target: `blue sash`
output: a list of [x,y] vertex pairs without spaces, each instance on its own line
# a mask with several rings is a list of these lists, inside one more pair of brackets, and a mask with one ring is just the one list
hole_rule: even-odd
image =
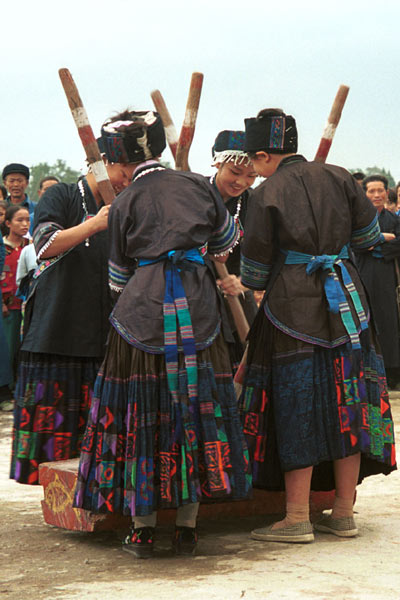
[[[192,324],[187,300],[180,275],[181,270],[195,270],[197,265],[205,265],[201,252],[202,248],[196,248],[188,250],[173,250],[155,259],[138,259],[138,267],[141,267],[163,261],[167,261],[165,270],[166,282],[163,305],[164,325],[164,344],[168,387],[175,405],[176,413],[176,423],[175,438],[181,440],[182,498],[187,501],[189,497],[187,473],[186,454],[192,452],[195,441],[191,432],[190,419],[183,418],[185,407],[179,402],[178,353],[177,333],[179,329],[181,337],[188,383],[189,411],[193,420],[196,424],[195,403],[197,396],[197,388],[198,376],[196,350]],[[200,436],[198,431],[196,437]]]
[[168,385],[174,402],[178,404],[178,354],[177,333],[179,329],[181,337],[188,380],[188,387],[189,399],[192,403],[197,396],[197,369],[196,350],[192,324],[187,300],[180,275],[180,270],[195,270],[196,264],[205,265],[204,260],[198,248],[187,250],[173,250],[155,259],[139,259],[137,266],[141,267],[163,261],[167,261],[165,272],[166,280],[165,292],[163,304],[164,326],[164,342]]
[[351,299],[355,310],[360,322],[361,330],[368,329],[368,323],[365,312],[362,306],[360,298],[349,273],[341,259],[349,258],[348,247],[344,246],[338,255],[312,255],[289,250],[290,251],[281,250],[286,257],[285,264],[307,264],[306,271],[308,276],[320,269],[324,271],[329,271],[325,280],[324,285],[325,294],[328,302],[329,310],[334,313],[340,313],[343,324],[350,338],[351,343],[354,349],[360,349],[361,347],[357,328],[352,315],[350,307],[335,269],[336,266],[340,268],[344,285],[349,293]]

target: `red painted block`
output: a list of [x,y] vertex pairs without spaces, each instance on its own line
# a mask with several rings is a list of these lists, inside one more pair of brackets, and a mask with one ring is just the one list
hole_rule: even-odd
[[[42,500],[42,509],[45,522],[51,525],[70,530],[90,532],[128,528],[131,521],[130,517],[125,517],[119,514],[107,515],[98,515],[72,506],[76,482],[79,459],[74,459],[40,464],[39,469],[39,481],[44,490],[44,500]],[[285,492],[270,492],[262,490],[254,490],[252,499],[243,501],[219,502],[205,503],[200,505],[199,518],[210,520],[224,517],[241,517],[284,513],[285,505]],[[312,492],[310,500],[311,513],[318,513],[333,506],[334,492]],[[171,523],[175,521],[176,510],[159,510],[157,520],[159,524]]]
[[40,464],[39,469],[39,482],[44,488],[44,498],[41,503],[45,522],[51,525],[70,530],[93,532],[94,531],[109,530],[129,527],[130,518],[119,515],[98,515],[82,509],[73,507],[72,505],[78,470],[79,458],[67,460]]

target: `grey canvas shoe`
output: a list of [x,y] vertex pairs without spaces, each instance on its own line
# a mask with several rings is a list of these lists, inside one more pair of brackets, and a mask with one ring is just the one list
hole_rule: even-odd
[[5,412],[9,412],[13,411],[14,407],[14,402],[12,401],[5,400],[0,403],[0,410]]
[[268,541],[292,543],[306,543],[314,541],[313,527],[310,521],[305,521],[287,527],[272,529],[273,525],[251,531],[250,537],[257,540]]
[[324,515],[321,519],[314,524],[315,530],[322,532],[330,533],[335,535],[339,537],[353,537],[358,534],[358,530],[353,517],[345,517],[335,518],[330,515]]

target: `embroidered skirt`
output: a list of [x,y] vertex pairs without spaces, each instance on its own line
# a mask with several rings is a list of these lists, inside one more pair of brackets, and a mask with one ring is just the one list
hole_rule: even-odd
[[15,400],[11,471],[10,477],[21,483],[38,484],[38,465],[43,462],[64,460],[78,456],[86,425],[94,383],[101,362],[98,358],[75,357],[22,352],[21,356],[15,393]]
[[170,508],[207,499],[237,499],[247,497],[251,487],[248,458],[233,386],[229,355],[221,334],[209,348],[197,352],[198,380],[198,399],[189,403],[183,357],[179,354],[179,388],[178,401],[174,404],[168,389],[164,355],[157,355],[146,353],[130,345],[112,328],[105,360],[96,381],[94,395],[82,449],[74,504],[96,513],[119,512],[126,515],[148,515],[159,508]]
[[368,328],[361,336],[362,350],[354,353],[350,343],[329,349],[305,343],[281,332],[259,311],[250,338],[248,356],[240,407],[252,465],[254,487],[275,490],[284,489],[284,472],[313,466],[312,490],[334,490],[333,461],[361,452],[360,482],[366,476],[378,473],[388,474],[396,468],[393,426],[382,357],[378,354],[374,331]]

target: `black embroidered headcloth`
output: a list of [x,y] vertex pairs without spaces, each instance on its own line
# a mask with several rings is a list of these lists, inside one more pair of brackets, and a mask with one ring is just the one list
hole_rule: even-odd
[[297,132],[296,123],[294,117],[286,114],[279,109],[267,109],[260,111],[256,118],[245,119],[245,144],[244,149],[246,152],[253,153],[259,151],[264,151],[269,153],[282,154],[293,153],[297,152]]
[[222,163],[231,161],[235,164],[241,165],[243,162],[246,167],[251,161],[247,153],[244,152],[244,143],[245,135],[244,131],[222,130],[217,136],[212,149],[213,161],[212,166]]
[[149,111],[127,111],[122,113],[115,119],[108,119],[103,125],[101,131],[101,137],[97,140],[99,146],[100,152],[104,154],[109,162],[116,163],[132,163],[141,162],[161,155],[166,146],[165,134],[163,125],[160,117],[157,112]]

